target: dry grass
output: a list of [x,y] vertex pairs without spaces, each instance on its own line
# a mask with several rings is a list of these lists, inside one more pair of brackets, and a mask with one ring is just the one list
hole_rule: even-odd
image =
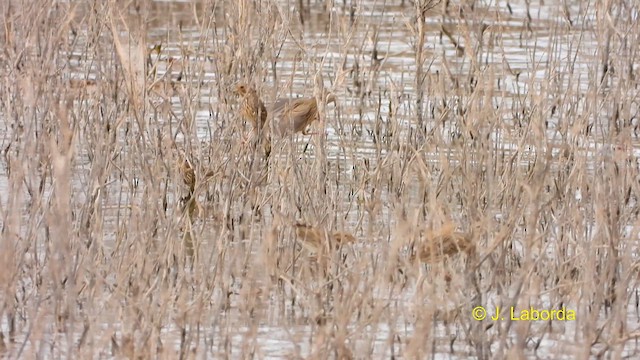
[[[221,1],[184,3],[137,1],[132,3],[36,0],[2,2],[0,97],[3,140],[0,167],[0,265],[0,356],[8,358],[351,358],[422,358],[438,356],[493,358],[554,357],[570,353],[580,358],[638,356],[638,226],[638,143],[640,11],[636,3],[619,0],[591,4],[588,8],[567,3],[486,5],[476,2],[400,1],[392,5],[361,1],[296,1]],[[272,140],[269,157],[243,141],[248,131],[233,87],[239,83],[253,84],[267,107],[281,97],[316,98],[319,133]],[[492,308],[575,309],[576,321],[475,321],[470,311],[480,305]],[[321,101],[330,90],[340,101],[334,109]],[[474,255],[458,262],[458,252]]]

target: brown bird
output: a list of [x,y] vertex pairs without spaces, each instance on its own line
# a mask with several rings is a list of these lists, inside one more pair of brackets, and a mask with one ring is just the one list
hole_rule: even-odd
[[266,123],[267,119],[267,109],[255,90],[249,86],[244,84],[238,84],[235,89],[235,93],[242,97],[242,102],[240,106],[240,111],[243,118],[251,122],[255,133],[259,134]]
[[295,226],[296,235],[301,245],[311,252],[316,253],[322,252],[326,249],[335,250],[348,243],[355,242],[355,237],[347,232],[339,232],[329,233],[312,226],[300,222],[296,222]]
[[[196,187],[196,182],[197,178],[196,173],[191,163],[188,159],[184,158],[184,160],[179,164],[180,168],[180,173],[181,173],[184,184],[188,187],[189,191],[189,197],[193,195],[195,191]],[[205,182],[214,177],[214,172],[210,170],[204,176],[202,181],[206,181]]]
[[270,137],[265,126],[268,114],[265,106],[255,90],[248,85],[240,84],[235,87],[235,93],[242,97],[242,101],[240,110],[241,116],[247,120],[251,121],[253,127],[254,135],[258,140],[258,142],[262,142],[266,157],[268,157],[271,151],[271,144]]
[[444,235],[429,239],[419,248],[418,248],[416,256],[423,262],[430,263],[440,262],[447,257],[451,257],[461,253],[470,254],[475,251],[475,247],[469,235],[459,232],[454,232],[454,233]]
[[411,256],[412,260],[418,259],[422,262],[431,264],[443,261],[447,258],[463,253],[470,256],[474,255],[476,250],[472,235],[460,232],[454,231],[452,227],[446,227],[436,233],[432,233],[422,237],[420,242],[416,244],[417,248]]
[[[435,232],[428,232],[425,234],[421,234],[418,242],[413,244],[413,250],[410,259],[413,263],[419,262],[432,265],[439,264],[446,264],[450,259],[464,255],[466,258],[464,274],[471,275],[475,273],[471,270],[477,263],[477,256],[475,240],[478,226],[475,226],[470,233],[466,233],[455,231],[452,224],[449,224]],[[453,278],[451,269],[445,266],[443,275],[448,290]],[[422,270],[420,278],[424,280]],[[423,282],[418,280],[420,284]]]
[[[283,99],[276,101],[271,110],[272,119],[278,119],[274,126],[274,130],[279,136],[292,134],[297,132],[301,132],[305,135],[309,135],[307,128],[312,122],[318,119],[318,105],[315,97],[311,98]],[[336,98],[333,94],[329,93],[326,97],[325,104],[336,103]]]
[[180,167],[180,171],[183,178],[184,184],[188,186],[189,190],[189,194],[193,194],[195,190],[196,179],[196,175],[194,170],[190,163],[187,159],[184,159]]

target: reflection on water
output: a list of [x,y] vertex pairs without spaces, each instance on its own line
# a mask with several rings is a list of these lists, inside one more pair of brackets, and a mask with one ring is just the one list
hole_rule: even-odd
[[[342,174],[342,181],[349,182],[355,166],[393,166],[415,155],[404,146],[412,146],[424,155],[425,161],[437,163],[448,154],[450,165],[456,165],[456,152],[463,151],[456,143],[480,134],[489,135],[502,158],[517,157],[519,166],[529,166],[549,150],[539,144],[517,143],[523,132],[532,131],[526,124],[535,111],[544,113],[548,139],[553,157],[561,156],[562,149],[553,147],[566,121],[558,110],[536,108],[538,94],[549,96],[572,95],[576,114],[588,110],[586,96],[601,73],[597,49],[602,40],[594,29],[595,11],[581,2],[548,2],[532,4],[524,1],[476,2],[474,6],[440,4],[429,12],[424,25],[423,80],[416,79],[418,26],[413,5],[409,1],[389,6],[388,1],[335,2],[328,11],[322,1],[308,4],[301,14],[296,2],[280,1],[266,12],[281,16],[275,23],[256,25],[262,32],[269,25],[285,28],[273,44],[264,44],[255,29],[248,29],[242,34],[235,33],[224,20],[224,7],[216,9],[216,22],[205,28],[193,21],[193,7],[174,8],[168,26],[156,20],[150,26],[151,42],[162,42],[164,47],[160,61],[189,58],[192,65],[203,73],[191,73],[204,84],[197,95],[201,100],[201,107],[195,110],[198,137],[206,143],[222,129],[213,123],[212,112],[227,111],[216,91],[236,79],[223,78],[215,62],[225,55],[213,53],[212,48],[236,52],[232,56],[252,58],[252,64],[231,64],[260,86],[264,98],[268,103],[281,96],[311,96],[319,82],[339,96],[338,108],[326,108],[326,154],[335,171]],[[255,336],[265,356],[284,356],[293,352],[309,355],[313,346],[291,347],[291,330],[303,339],[306,328],[289,330],[279,336],[280,328],[261,327],[255,332],[245,330]],[[577,136],[585,156],[594,159],[602,138]],[[489,114],[503,120],[502,128],[484,129],[482,117]],[[435,148],[424,142],[434,135],[442,139],[452,148]],[[380,354],[386,353],[384,344],[389,331],[377,327]],[[486,109],[469,108],[470,98],[484,98]],[[555,333],[543,352],[568,339]],[[596,121],[594,132],[606,135],[606,124]],[[298,150],[309,144],[318,145],[317,140],[300,139]],[[173,69],[171,76],[175,80],[186,69]],[[236,343],[244,343],[243,330],[238,329]],[[178,101],[172,101],[175,113],[183,112]],[[452,350],[462,356],[466,350],[462,347]],[[308,156],[314,157],[314,149],[305,147]],[[175,32],[175,22],[181,23],[180,33]],[[439,347],[443,353],[451,351],[444,345]],[[358,216],[347,217],[355,224]],[[448,332],[436,332],[445,339]],[[383,159],[383,164],[376,164],[374,159]],[[519,113],[523,107],[532,113]],[[411,182],[412,173],[404,173]],[[303,24],[293,20],[299,16]]]
[[[395,207],[410,207],[405,202],[423,203],[426,196],[419,180],[429,179],[440,192],[468,179],[450,169],[492,162],[507,173],[515,167],[534,168],[543,157],[586,162],[591,173],[637,161],[636,139],[611,145],[611,108],[600,104],[618,100],[625,105],[620,117],[631,123],[638,110],[637,93],[610,95],[606,89],[639,75],[637,63],[624,70],[620,65],[632,51],[623,47],[619,50],[615,72],[602,67],[607,61],[599,49],[607,45],[604,36],[596,31],[597,6],[587,6],[579,1],[517,1],[440,3],[425,12],[425,22],[420,25],[413,1],[241,1],[247,8],[230,1],[212,2],[155,1],[128,14],[133,18],[145,12],[147,41],[149,51],[147,65],[153,75],[149,88],[150,113],[170,113],[166,118],[148,114],[150,139],[168,128],[178,144],[194,150],[202,164],[213,164],[231,184],[213,184],[211,198],[223,198],[233,191],[230,185],[268,183],[273,193],[293,198],[313,209],[325,202],[312,194],[345,194],[344,203],[336,206],[345,212],[336,217],[376,240],[360,246],[387,254]],[[322,87],[338,95],[337,105],[323,108],[324,120],[314,126],[327,136],[297,136],[291,141],[274,142],[272,162],[276,168],[290,170],[295,175],[270,174],[262,176],[257,158],[249,153],[233,153],[232,145],[242,140],[243,127],[232,124],[238,104],[228,91],[238,80],[255,84],[267,104],[281,97],[310,97]],[[229,319],[224,330],[214,326],[204,337],[193,342],[207,345],[206,354],[240,353],[250,341],[261,358],[279,358],[295,353],[305,358],[316,350],[309,340],[314,326],[292,324],[294,320],[265,316],[252,329]],[[118,179],[111,181],[101,200],[105,248],[144,248],[145,244],[123,243],[122,218],[141,216],[150,202],[135,168],[141,168],[159,154],[144,152]],[[401,315],[394,319],[374,319],[365,328],[346,326],[354,339],[353,348],[375,349],[374,357],[394,357],[388,350],[398,332],[408,337],[421,326],[409,309],[424,300],[409,291],[392,300]],[[241,240],[225,245],[229,252],[262,246],[253,242],[270,229],[249,228],[261,234],[251,237],[229,224],[202,232],[201,248],[211,247],[230,238]],[[465,356],[476,354],[464,343],[448,341],[469,330],[436,324],[432,332],[437,353]],[[561,330],[547,332],[548,337],[534,353],[555,355],[559,342],[570,348],[578,328],[572,323]],[[81,50],[88,45],[81,42],[69,55],[71,66],[90,70],[77,76],[90,82],[100,78],[100,68]],[[296,194],[290,188],[304,183],[318,167],[325,188],[311,188]],[[142,234],[161,232],[167,242],[187,230],[154,225],[140,230]],[[166,344],[179,345],[185,329],[174,326],[160,331]],[[364,184],[386,174],[400,174],[401,180],[390,179],[388,187],[369,191]],[[472,151],[480,139],[490,139],[492,159],[479,159]],[[294,305],[276,303],[266,295],[260,300],[275,309],[273,314],[286,314]],[[78,153],[78,166],[84,173],[96,149],[84,149]],[[76,181],[73,186],[80,202],[94,195],[86,190],[94,185]],[[253,5],[261,16],[246,26],[232,22],[242,19]],[[231,281],[232,292],[222,295],[216,284],[208,295],[232,297],[245,290]],[[576,127],[574,119],[592,114],[588,130]],[[241,314],[245,305],[229,299],[230,314]],[[115,274],[104,274],[105,287],[118,288]],[[240,174],[232,164],[249,163],[251,171]],[[193,120],[193,134],[175,130]],[[502,209],[491,209],[494,219],[508,219]],[[124,136],[127,149],[137,149],[136,140]],[[7,188],[4,164],[0,174],[0,188]],[[571,189],[570,193],[582,200],[584,189]],[[378,220],[367,217],[377,207],[381,208]],[[543,134],[546,141],[533,141],[532,133]],[[552,165],[553,174],[562,173],[561,165]],[[380,292],[378,298],[389,299],[396,295]],[[514,244],[514,252],[524,253],[522,244]],[[546,297],[541,302],[551,307],[555,300]],[[224,214],[234,222],[231,205]],[[560,188],[562,179],[559,174],[553,184]],[[118,322],[105,315],[104,324]],[[374,264],[361,272],[371,275]],[[584,225],[593,232],[591,218]],[[108,155],[116,160],[125,152]],[[207,159],[208,154],[218,154],[220,158]],[[316,161],[326,158],[324,169]],[[564,148],[566,143],[575,144],[575,149]],[[443,174],[427,172],[437,167]],[[220,339],[218,331],[230,338]]]
[[[171,9],[171,21],[162,27],[158,18],[151,23],[149,43],[163,43],[159,75],[163,69],[162,61],[171,58],[182,64],[188,57],[191,69],[172,69],[172,79],[182,76],[182,81],[196,80],[205,82],[197,95],[201,100],[201,108],[197,109],[198,135],[205,141],[211,132],[211,115],[220,100],[216,90],[235,79],[223,78],[216,63],[226,56],[242,57],[251,51],[252,67],[240,64],[237,69],[262,87],[261,92],[268,102],[280,96],[309,96],[313,94],[314,78],[319,74],[325,87],[334,88],[340,99],[340,109],[328,117],[326,127],[330,144],[338,142],[337,135],[348,136],[348,141],[357,143],[357,152],[372,151],[376,121],[381,121],[383,127],[390,127],[389,121],[398,121],[400,132],[423,128],[432,131],[445,113],[472,110],[464,108],[469,96],[483,96],[494,108],[495,115],[503,118],[506,126],[514,126],[518,116],[512,110],[531,100],[526,95],[537,92],[551,94],[573,93],[580,108],[588,106],[581,96],[599,74],[593,66],[599,41],[592,27],[594,12],[580,3],[568,4],[544,3],[533,8],[525,3],[505,2],[489,5],[478,3],[474,8],[438,5],[426,19],[424,47],[424,102],[422,114],[417,114],[416,98],[416,21],[413,5],[391,6],[379,1],[363,1],[354,6],[337,4],[326,13],[321,4],[312,4],[303,11],[306,20],[303,25],[284,17],[297,15],[298,11],[292,2],[282,1],[270,9],[280,18],[276,25],[286,28],[286,34],[276,40],[277,53],[267,53],[256,30],[249,29],[238,35],[224,21],[225,7],[215,8],[216,22],[207,26],[194,24],[199,8],[170,2],[157,7]],[[454,122],[448,122],[438,130],[446,137],[460,127]],[[558,115],[547,111],[551,123],[559,122]],[[174,111],[181,111],[178,101],[174,100]],[[176,22],[182,24],[179,31],[171,25]],[[557,79],[557,83],[546,83],[548,78]],[[472,11],[474,16],[464,16],[465,11]],[[220,48],[235,53],[219,53]],[[501,146],[509,146],[508,140]]]

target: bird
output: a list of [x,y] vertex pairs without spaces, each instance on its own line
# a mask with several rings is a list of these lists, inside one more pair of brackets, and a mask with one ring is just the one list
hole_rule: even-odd
[[297,221],[293,226],[294,227],[297,241],[306,251],[306,257],[310,262],[306,270],[310,271],[312,276],[320,276],[326,280],[328,279],[329,271],[332,264],[339,264],[346,265],[347,254],[342,251],[342,247],[347,244],[355,242],[356,238],[348,232],[332,232]]
[[268,114],[266,107],[258,95],[255,89],[245,84],[238,84],[234,90],[236,94],[242,97],[242,101],[240,107],[241,116],[252,123],[254,134],[258,142],[262,142],[265,155],[268,158],[271,152],[271,143],[269,134],[265,125],[267,124]]
[[[305,135],[310,135],[307,128],[312,122],[319,118],[317,101],[314,96],[313,98],[283,99],[277,100],[273,105],[270,110],[271,119],[277,119],[273,125],[273,130],[281,136],[301,132]],[[328,93],[325,98],[325,104],[336,103],[336,98],[334,94]]]
[[240,112],[243,118],[251,122],[255,133],[260,133],[267,121],[267,110],[263,102],[258,95],[255,89],[245,84],[238,84],[235,88],[235,93],[240,96],[241,96],[242,100],[240,107]]
[[454,231],[452,227],[445,227],[439,231],[421,236],[421,240],[417,243],[411,256],[412,260],[418,259],[421,263],[432,264],[441,262],[448,258],[464,253],[470,256],[474,255],[476,250],[472,234]]
[[300,222],[296,222],[294,225],[296,236],[302,246],[313,253],[318,253],[324,251],[324,249],[335,250],[348,243],[356,242],[356,240],[354,236],[346,232],[337,232],[329,233],[307,224]]
[[[196,183],[198,178],[194,169],[191,162],[184,156],[181,163],[179,159],[179,169],[182,176],[183,181],[189,190],[189,197],[193,196],[196,189]],[[203,178],[199,180],[203,181],[201,182],[206,182],[215,176],[214,171],[210,170],[205,173]]]
[[184,184],[189,188],[189,194],[193,194],[195,190],[196,178],[195,172],[188,159],[185,158],[180,167],[180,172],[181,172]]

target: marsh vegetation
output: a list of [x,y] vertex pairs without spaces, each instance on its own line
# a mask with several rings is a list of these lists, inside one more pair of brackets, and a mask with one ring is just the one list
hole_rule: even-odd
[[[0,102],[2,136],[0,163],[0,356],[8,358],[400,358],[473,357],[482,358],[632,358],[640,354],[638,179],[640,7],[633,1],[582,2],[578,1],[299,0],[97,1],[10,0],[1,3]],[[473,308],[497,309],[575,310],[576,321],[473,320]],[[277,124],[262,112],[294,112],[285,106],[300,97],[308,98],[315,112],[301,118],[309,128],[272,134]],[[249,102],[259,111],[242,110]]]

